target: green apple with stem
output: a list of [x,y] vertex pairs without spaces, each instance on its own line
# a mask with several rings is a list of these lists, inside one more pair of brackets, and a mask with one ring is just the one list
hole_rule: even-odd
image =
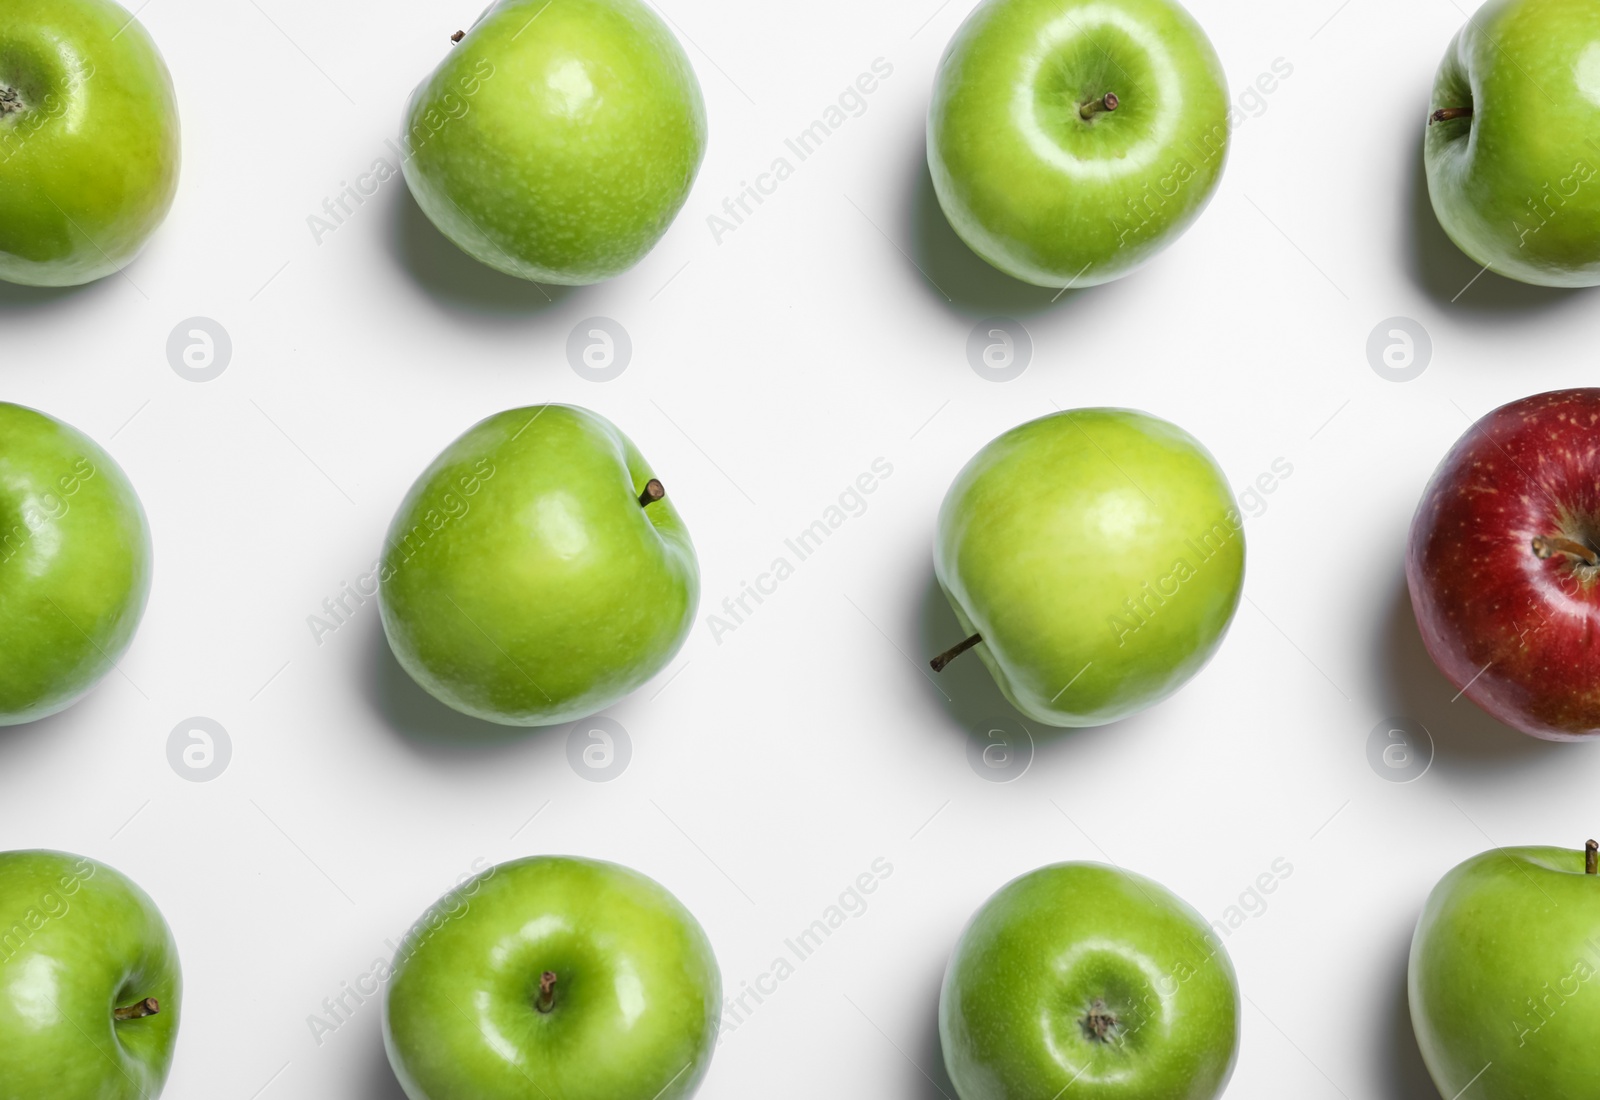
[[172,933],[157,906],[137,885],[112,868],[88,858],[51,851],[0,852],[0,1100],[152,1100],[160,1095],[170,1069],[181,1018],[181,979],[179,957]]
[[1479,854],[1451,870],[1430,893],[1414,935],[1408,969],[1409,1004],[1418,1044],[1432,1079],[1444,1097],[1469,1096],[1479,1100],[1546,1100],[1593,1096],[1600,1074],[1600,934],[1600,846],[1591,840],[1583,850],[1548,847],[1500,848]]
[[975,649],[1010,702],[1029,718],[1054,726],[1096,726],[1128,716],[1172,694],[1200,670],[1220,644],[1241,599],[1245,554],[1243,522],[1223,473],[1204,446],[1181,428],[1148,414],[1125,409],[1095,408],[1058,412],[1014,428],[987,445],[958,473],[939,512],[935,551],[935,573],[968,637],[932,660],[936,673],[968,649]]
[[927,124],[927,159],[940,205],[956,233],[985,261],[1017,279],[1047,287],[1084,287],[1126,276],[1180,236],[1206,206],[1220,181],[1227,154],[1231,111],[1223,68],[1203,30],[1175,0],[984,0],[958,30],[939,67]]
[[168,213],[176,193],[181,152],[177,104],[169,72],[153,41],[136,18],[111,0],[6,0],[0,31],[0,280],[36,286],[74,286],[110,275],[132,261]]
[[508,274],[541,283],[590,284],[615,276],[640,261],[664,234],[689,194],[703,156],[707,130],[702,93],[691,64],[665,22],[639,0],[503,0],[493,5],[413,94],[405,116],[403,173],[420,207],[447,238],[479,261]]
[[721,1014],[721,979],[711,944],[694,916],[664,887],[630,868],[590,859],[535,856],[492,867],[444,897],[417,922],[397,951],[385,999],[384,1037],[391,1064],[409,1100],[682,1100],[695,1093],[710,1064]]
[[0,401],[0,655],[0,726],[29,722],[63,710],[85,694],[112,669],[131,642],[144,611],[151,580],[150,537],[142,505],[122,470],[104,450],[76,429],[38,411]]
[[465,714],[508,725],[550,725],[592,715],[640,686],[669,662],[687,637],[699,599],[699,568],[688,532],[664,486],[626,435],[599,414],[571,406],[545,405],[510,410],[481,421],[449,446],[416,481],[393,519],[379,567],[379,610],[397,661],[432,695]]
[[1600,132],[1600,8],[1589,0],[1491,0],[1478,9],[1450,43],[1435,79],[1424,145],[1425,170],[1433,208],[1444,231],[1473,261],[1504,276],[1539,286],[1578,287],[1600,284],[1600,154],[1592,136]]
[[1096,863],[1061,863],[1030,872],[1011,882],[984,904],[961,935],[948,966],[940,997],[939,1028],[945,1066],[961,1100],[1036,1100],[1067,1096],[1094,1100],[1209,1100],[1222,1094],[1235,1064],[1239,1042],[1240,996],[1232,964],[1218,937],[1199,914],[1166,888],[1143,876]]

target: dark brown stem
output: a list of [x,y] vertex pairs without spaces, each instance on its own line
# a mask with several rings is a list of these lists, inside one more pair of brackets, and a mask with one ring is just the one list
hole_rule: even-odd
[[154,998],[147,998],[132,1005],[115,1009],[113,1013],[114,1020],[121,1022],[145,1018],[157,1015],[160,1010],[159,1002]]
[[1531,548],[1535,555],[1542,560],[1546,560],[1558,553],[1565,554],[1589,566],[1600,566],[1600,556],[1588,546],[1562,536],[1535,536],[1531,541]]
[[465,35],[465,31],[459,30],[451,36],[452,43],[458,43],[464,39]]
[[1587,842],[1585,850],[1585,874],[1590,875],[1600,874],[1600,843],[1592,839]]
[[658,479],[650,479],[638,499],[639,505],[643,507],[663,499],[666,495],[664,487]]
[[1102,98],[1090,100],[1080,105],[1079,111],[1081,119],[1088,120],[1103,112],[1111,112],[1116,110],[1121,102],[1115,93],[1107,92]]
[[981,634],[976,633],[932,659],[930,665],[934,672],[941,672],[950,662],[978,644],[983,640]]
[[555,999],[555,989],[558,979],[557,973],[550,971],[546,971],[541,975],[538,995],[535,1006],[540,1013],[547,1014],[553,1010]]
[[1470,118],[1473,114],[1473,107],[1458,107],[1456,108],[1444,108],[1434,111],[1429,117],[1429,125],[1461,118]]

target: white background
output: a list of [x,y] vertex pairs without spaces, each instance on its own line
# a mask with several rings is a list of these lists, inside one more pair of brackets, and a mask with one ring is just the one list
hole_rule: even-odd
[[[1532,291],[1477,271],[1436,228],[1421,183],[1419,143],[1433,68],[1466,14],[1449,0],[1195,0],[1237,95],[1281,57],[1294,71],[1235,133],[1232,158],[1213,204],[1186,237],[1131,279],[1062,297],[1008,282],[964,251],[941,219],[924,169],[924,117],[938,55],[969,9],[968,0],[736,5],[668,0],[709,102],[710,149],[687,207],[654,254],[610,284],[550,296],[474,265],[434,233],[397,179],[318,245],[306,219],[384,153],[408,94],[478,13],[477,0],[150,0],[140,16],[165,52],[181,98],[186,163],[174,215],[127,274],[72,293],[0,289],[3,396],[65,418],[107,446],[139,489],[153,524],[157,568],[149,612],[121,671],[63,716],[0,733],[0,834],[5,846],[67,848],[119,866],[159,900],[180,941],[188,990],[171,1100],[397,1100],[374,1001],[318,1046],[306,1022],[475,861],[574,852],[632,864],[677,892],[708,928],[733,995],[880,856],[893,877],[719,1049],[701,1096],[711,1099],[829,1095],[927,1100],[954,1094],[938,1063],[936,995],[947,954],[967,916],[1010,877],[1057,859],[1108,859],[1156,878],[1216,919],[1280,856],[1294,867],[1266,908],[1227,938],[1244,989],[1243,1046],[1230,1098],[1431,1096],[1404,1009],[1404,967],[1412,924],[1429,889],[1452,864],[1496,843],[1581,843],[1600,823],[1583,812],[1600,764],[1593,748],[1539,744],[1496,725],[1455,694],[1424,657],[1404,592],[1401,557],[1412,510],[1432,467],[1475,417],[1527,393],[1592,382],[1593,294]],[[615,782],[587,782],[568,765],[563,729],[502,735],[433,704],[391,662],[373,604],[318,646],[306,617],[371,564],[400,495],[436,452],[483,415],[546,400],[581,403],[614,419],[653,461],[692,529],[704,573],[702,619],[671,669],[608,713],[631,733],[633,763]],[[1240,490],[1282,457],[1294,468],[1248,525],[1247,598],[1217,659],[1177,697],[1129,721],[1043,740],[1025,777],[995,785],[968,767],[966,727],[1006,708],[970,656],[934,684],[921,664],[958,633],[931,581],[930,537],[942,493],[965,459],[1002,430],[1061,406],[1131,405],[1177,421],[1207,443]],[[862,517],[849,522],[737,631],[715,642],[704,620],[880,456],[895,468]],[[717,244],[706,220],[880,56],[894,74],[744,225]],[[1431,771],[1409,786],[1384,780],[1366,762],[1368,732],[1389,715],[1423,721],[1438,744]],[[992,314],[1022,319],[1036,351],[1022,378],[995,385],[967,365],[968,332]],[[168,732],[194,714],[218,720],[233,738],[232,766],[212,783],[188,783],[167,763]],[[567,334],[595,314],[626,326],[635,357],[619,380],[595,385],[567,366]],[[168,333],[199,314],[231,333],[234,361],[217,381],[195,385],[167,365]],[[1379,378],[1364,350],[1373,327],[1399,314],[1432,334],[1433,363],[1409,384]]]

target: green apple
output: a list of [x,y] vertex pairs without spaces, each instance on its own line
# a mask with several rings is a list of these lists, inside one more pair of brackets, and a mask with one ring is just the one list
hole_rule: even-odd
[[1230,104],[1222,66],[1203,30],[1175,0],[984,0],[962,25],[946,51],[937,76],[927,126],[927,156],[937,197],[953,229],[981,258],[1015,278],[1047,287],[1080,287],[1106,282],[1129,274],[1182,234],[1208,203],[1222,176],[1230,129]]
[[179,115],[170,75],[153,41],[134,17],[111,0],[5,0],[0,27],[0,279],[31,286],[73,286],[103,278],[131,262],[166,216],[176,194],[180,157]]
[[685,641],[698,604],[699,569],[687,529],[647,463],[622,432],[599,414],[571,406],[545,405],[506,411],[478,423],[443,452],[412,486],[392,523],[380,563],[380,610],[389,641],[400,664],[436,698],[469,715],[508,725],[550,725],[594,714],[637,688],[667,664]]
[[1137,411],[1099,408],[1059,412],[1014,428],[987,445],[960,472],[940,507],[935,552],[935,573],[969,638],[932,661],[936,672],[966,649],[975,648],[1008,699],[1026,716],[1053,726],[1094,726],[1123,718],[1170,695],[1196,674],[1218,648],[1241,599],[1245,553],[1242,520],[1222,471],[1198,440],[1171,423]]
[[1427,900],[1412,943],[1408,975],[1410,1014],[1421,1053],[1433,1080],[1444,1097],[1466,1096],[1474,1100],[1549,1100],[1595,1096],[1600,1073],[1600,889],[1593,841],[1587,852],[1551,847],[1521,847],[1490,850],[1461,863],[1440,881]]
[[679,1100],[694,1095],[711,1062],[721,1011],[721,980],[711,945],[694,916],[663,886],[629,868],[588,859],[537,856],[492,867],[442,899],[416,923],[397,952],[385,1000],[384,1037],[391,1064],[409,1100]]
[[946,1068],[961,1100],[1048,1100],[1062,1096],[1096,1100],[1209,1100],[1223,1093],[1238,1052],[1240,998],[1231,960],[1206,921],[1177,896],[1144,876],[1095,863],[1062,863],[1035,870],[1009,883],[984,904],[964,930],[949,962],[940,997],[938,1025]]
[[77,430],[42,413],[0,401],[0,655],[0,726],[30,722],[67,708],[109,672],[131,642],[144,610],[152,577],[150,540],[143,508],[123,472],[105,451]]
[[1568,287],[1600,285],[1600,158],[1591,136],[1600,131],[1600,8],[1590,0],[1488,0],[1452,40],[1436,76],[1424,145],[1426,176],[1433,207],[1445,232],[1472,260],[1504,276],[1537,285]]
[[0,1100],[151,1100],[160,1095],[171,1066],[181,1016],[181,980],[178,953],[171,931],[153,901],[134,883],[110,867],[87,858],[51,851],[0,852]]
[[420,207],[444,235],[477,260],[513,276],[544,283],[589,284],[615,276],[636,264],[659,240],[685,202],[703,157],[707,131],[702,93],[691,64],[666,24],[639,0],[502,0],[492,6],[438,68],[414,92],[405,117],[403,172]]

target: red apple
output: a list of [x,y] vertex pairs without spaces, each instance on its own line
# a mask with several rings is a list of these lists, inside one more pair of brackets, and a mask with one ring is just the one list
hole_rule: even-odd
[[1446,677],[1490,715],[1523,732],[1549,740],[1581,740],[1600,735],[1600,388],[1553,391],[1512,402],[1483,417],[1459,440],[1434,473],[1412,522],[1405,569],[1413,607],[1427,651]]

